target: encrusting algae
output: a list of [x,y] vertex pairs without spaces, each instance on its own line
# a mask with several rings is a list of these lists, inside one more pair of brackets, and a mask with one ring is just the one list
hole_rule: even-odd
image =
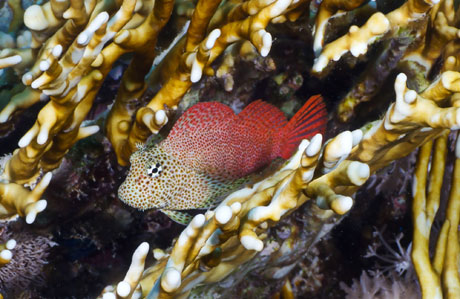
[[318,133],[324,133],[326,124],[327,112],[321,96],[312,96],[288,123],[282,111],[274,106],[260,100],[253,102],[237,115],[226,105],[216,102],[198,103],[186,111],[177,121],[166,139],[152,148],[142,147],[130,157],[131,167],[128,176],[118,191],[119,198],[129,205],[143,210],[153,208],[160,209],[174,220],[181,223],[188,223],[191,218],[187,213],[174,210],[203,209],[212,207],[225,195],[243,182],[245,177],[267,165],[277,157],[288,159],[297,148],[302,139],[309,138]]

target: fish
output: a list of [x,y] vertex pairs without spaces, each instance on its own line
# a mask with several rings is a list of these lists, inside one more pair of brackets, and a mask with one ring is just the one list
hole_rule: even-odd
[[230,192],[245,182],[248,176],[268,165],[275,159],[279,157],[286,159],[290,158],[302,140],[310,138],[319,133],[324,133],[327,122],[327,111],[321,95],[311,96],[289,122],[283,112],[275,106],[261,100],[254,101],[236,115],[230,107],[218,102],[200,102],[189,108],[175,123],[166,139],[153,146],[141,146],[130,157],[130,167],[127,177],[118,189],[118,197],[128,205],[141,210],[157,208],[178,223],[187,224],[191,219],[191,215],[184,210],[212,208]]

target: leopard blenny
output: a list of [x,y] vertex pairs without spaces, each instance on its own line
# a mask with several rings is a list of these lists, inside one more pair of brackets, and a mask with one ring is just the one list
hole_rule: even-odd
[[127,204],[142,210],[153,208],[159,209],[177,222],[186,223],[191,219],[189,215],[181,210],[211,208],[228,193],[243,182],[245,177],[267,165],[277,157],[287,159],[294,153],[302,139],[309,138],[325,130],[327,118],[327,111],[320,95],[310,98],[289,122],[281,110],[261,100],[253,102],[237,115],[226,105],[216,102],[205,102],[194,105],[183,114],[174,125],[167,138],[154,147],[142,147],[130,157],[131,167],[127,177],[118,190],[118,197]]

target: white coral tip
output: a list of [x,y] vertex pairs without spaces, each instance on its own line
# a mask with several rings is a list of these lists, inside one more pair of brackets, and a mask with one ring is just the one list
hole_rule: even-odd
[[263,249],[263,242],[260,240],[251,236],[244,236],[240,238],[241,243],[247,250],[251,250],[260,251]]
[[102,299],[116,299],[116,295],[115,294],[110,292],[111,293],[104,293],[102,297]]
[[81,33],[80,33],[77,38],[77,42],[78,44],[83,46],[87,44],[89,41],[90,36],[85,31]]
[[237,214],[241,211],[241,207],[242,207],[240,202],[236,202],[232,204],[231,207],[233,214]]
[[349,197],[340,195],[335,199],[334,199],[331,205],[331,209],[336,213],[340,215],[342,215],[348,212],[351,208],[353,204],[353,201],[351,197]]
[[11,239],[7,241],[6,244],[6,248],[10,250],[14,249],[16,247],[17,243],[14,239]]
[[354,185],[359,186],[360,186],[365,183],[368,178],[370,174],[370,169],[368,165],[357,161],[354,161],[349,164],[347,171],[347,174],[350,180]]
[[23,19],[26,26],[27,27],[32,30],[39,31],[46,29],[49,25],[49,23],[42,9],[39,5],[32,5],[25,10]]
[[166,256],[166,253],[162,250],[158,248],[155,248],[153,251],[153,255],[156,260],[159,260]]
[[161,285],[163,289],[167,292],[172,292],[176,290],[180,287],[181,283],[181,274],[176,269],[170,268],[166,269],[163,275],[163,279],[161,281]]
[[35,205],[35,211],[38,213],[42,212],[47,208],[45,207],[49,204],[48,203],[45,199],[40,199]]
[[21,148],[25,147],[30,144],[34,136],[34,132],[33,131],[29,131],[19,140],[18,145]]
[[214,29],[209,35],[206,42],[205,47],[208,51],[209,50],[213,47],[214,47],[216,40],[220,37],[221,33],[221,30],[219,29]]
[[40,200],[33,204],[34,205],[30,212],[26,215],[26,222],[27,224],[31,224],[35,221],[36,217],[36,215],[44,210],[46,210],[45,209],[47,205],[47,201],[45,200]]
[[404,99],[407,104],[411,104],[412,103],[416,100],[417,94],[414,90],[409,90],[405,93],[404,98]]
[[225,224],[231,219],[232,215],[232,210],[230,207],[226,206],[221,206],[220,208],[219,206],[216,210],[215,218],[219,224]]
[[357,130],[352,131],[352,145],[353,147],[360,143],[363,137],[363,131],[359,129],[355,129]]
[[50,65],[50,63],[46,60],[44,60],[40,62],[39,67],[41,71],[47,71],[49,69]]
[[1,259],[3,263],[9,262],[12,258],[12,256],[13,256],[11,251],[9,250],[2,250],[0,253],[0,259]]
[[56,58],[58,58],[62,53],[63,49],[62,45],[59,44],[55,46],[52,51],[52,55]]
[[206,220],[205,216],[202,214],[197,214],[192,220],[190,224],[191,227],[195,229],[200,228],[203,226]]
[[195,59],[192,64],[190,79],[191,82],[194,83],[198,82],[201,79],[202,75],[202,65]]
[[[45,186],[49,186],[48,185],[51,180],[52,176],[52,172],[49,172],[45,174],[40,183],[41,185],[47,187]],[[45,206],[46,208],[46,205]]]
[[400,73],[396,78],[394,88],[396,93],[397,99],[398,100],[402,100],[402,97],[404,92],[406,88],[406,85],[407,77],[404,73]]
[[117,294],[122,297],[126,297],[130,294],[131,290],[131,287],[128,282],[124,281],[121,281],[117,286]]
[[22,77],[22,81],[24,85],[30,85],[33,78],[31,73],[29,72],[25,73]]
[[2,65],[10,65],[10,66],[18,64],[22,61],[22,57],[19,55],[9,56],[11,57],[1,58],[0,60]]
[[328,162],[337,160],[343,157],[348,155],[351,151],[353,143],[353,134],[349,131],[344,131],[335,137],[328,145],[326,149],[326,159]]
[[149,127],[151,122],[153,118],[152,114],[150,113],[145,113],[142,117],[142,122],[148,127]]
[[308,157],[312,157],[318,154],[321,149],[322,141],[322,135],[320,134],[316,134],[311,140],[311,141],[306,150],[306,154]]
[[262,57],[266,57],[269,53],[271,48],[272,42],[272,37],[270,33],[266,32],[265,32],[262,38],[262,47],[260,51],[260,53]]
[[48,139],[49,133],[48,128],[44,127],[40,131],[37,137],[37,143],[41,145],[45,144]]
[[145,242],[143,242],[138,246],[133,255],[133,260],[140,259],[144,259],[147,254],[148,254],[149,248],[149,243]]

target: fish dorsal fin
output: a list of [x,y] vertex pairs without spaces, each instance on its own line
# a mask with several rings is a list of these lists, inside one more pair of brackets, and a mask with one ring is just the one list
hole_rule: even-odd
[[[224,153],[228,152],[228,147],[232,144],[234,127],[237,121],[237,117],[231,108],[221,103],[215,102],[205,102],[194,105],[183,114],[175,124],[168,136],[161,144],[162,148],[182,163],[191,169],[221,176],[225,175],[227,167],[224,165],[228,160]],[[232,179],[231,175],[228,179]]]
[[[221,127],[224,122],[235,122],[236,116],[231,108],[219,102],[202,102],[194,105],[187,110],[185,112],[176,122],[168,135],[167,140],[178,140],[183,139],[186,141],[191,138],[190,134],[203,135],[208,134],[207,130]],[[183,134],[187,131],[187,135]]]
[[254,126],[264,128],[279,129],[287,124],[287,120],[283,112],[276,107],[270,104],[259,99],[251,103],[241,111],[238,115],[239,121],[242,125],[247,126]]

